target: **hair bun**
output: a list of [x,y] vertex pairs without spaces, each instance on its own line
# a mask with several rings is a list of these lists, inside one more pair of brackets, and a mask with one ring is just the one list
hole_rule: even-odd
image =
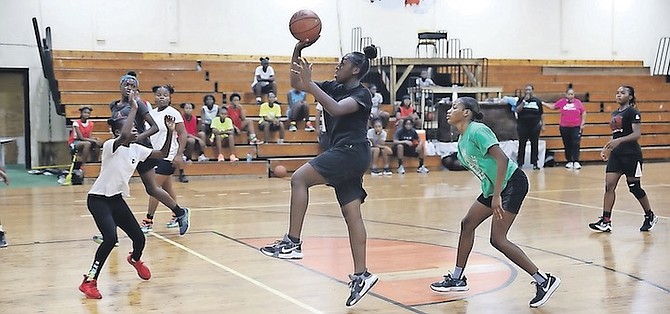
[[477,112],[474,116],[475,120],[482,120],[483,118],[483,113],[481,112]]
[[366,46],[363,50],[365,55],[368,59],[372,59],[376,58],[378,53],[377,51],[377,47],[373,44],[369,46]]
[[131,75],[129,76],[137,77],[137,73],[134,71],[130,71],[125,75]]

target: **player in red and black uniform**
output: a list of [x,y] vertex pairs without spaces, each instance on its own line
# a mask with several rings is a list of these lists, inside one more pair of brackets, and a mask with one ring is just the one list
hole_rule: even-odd
[[607,161],[606,172],[606,186],[603,205],[603,215],[598,221],[588,224],[590,228],[597,231],[611,232],[611,213],[616,197],[615,192],[620,176],[625,175],[629,190],[639,202],[645,213],[645,219],[639,231],[650,231],[658,221],[658,217],[652,212],[648,197],[641,187],[640,180],[642,176],[642,164],[643,160],[641,148],[638,142],[641,135],[641,121],[640,112],[635,108],[636,100],[633,87],[627,86],[622,86],[617,89],[616,100],[620,107],[612,115],[610,126],[612,130],[612,139],[603,148],[601,155],[602,159]]

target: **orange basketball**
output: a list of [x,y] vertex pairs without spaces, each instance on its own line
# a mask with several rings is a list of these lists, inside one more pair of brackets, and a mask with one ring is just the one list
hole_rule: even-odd
[[320,19],[318,15],[312,11],[308,10],[300,10],[293,14],[289,22],[289,29],[292,35],[297,39],[301,41],[309,39],[309,40],[313,40],[317,38],[320,34],[322,28]]
[[278,165],[274,168],[273,172],[273,176],[280,178],[287,176],[287,169],[282,165]]

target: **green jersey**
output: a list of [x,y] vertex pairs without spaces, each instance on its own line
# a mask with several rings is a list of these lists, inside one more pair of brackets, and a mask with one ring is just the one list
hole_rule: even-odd
[[[479,122],[471,122],[463,134],[459,137],[458,144],[458,161],[481,180],[481,188],[484,197],[489,197],[493,195],[497,172],[497,161],[488,152],[489,148],[498,144],[497,138],[491,129],[484,124]],[[508,159],[507,169],[502,188],[504,189],[509,179],[517,168],[517,164]]]

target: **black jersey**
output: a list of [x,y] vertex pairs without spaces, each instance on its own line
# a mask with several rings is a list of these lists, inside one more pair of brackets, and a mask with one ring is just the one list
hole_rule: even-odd
[[[111,117],[115,120],[122,120],[127,118],[130,112],[130,104],[122,105],[121,100],[115,100],[110,103]],[[144,116],[149,113],[150,108],[145,102],[140,100],[138,103],[138,108],[135,119],[135,127],[139,135],[140,134],[146,131],[145,127]],[[148,137],[143,142],[138,143],[150,148],[152,147]]]
[[359,105],[359,109],[352,113],[336,117],[330,115],[324,107],[323,115],[325,120],[326,130],[330,138],[330,147],[335,147],[350,144],[364,143],[367,142],[367,130],[368,120],[372,106],[372,97],[368,89],[361,84],[351,89],[347,89],[344,85],[332,80],[316,83],[320,88],[337,102],[349,97],[353,98]]
[[518,114],[518,122],[526,124],[536,124],[540,122],[543,111],[543,106],[541,100],[535,97],[531,97],[528,101],[521,97],[517,103],[517,107],[521,107],[523,108]]
[[[629,107],[621,111],[617,110],[612,113],[610,124],[612,132],[612,138],[615,139],[629,135],[633,133],[633,129],[632,127],[634,123],[641,123],[641,119],[639,111],[633,107]],[[637,140],[635,141],[630,141],[624,142],[617,146],[612,152],[612,154],[626,155],[635,154],[641,154],[641,148]]]

